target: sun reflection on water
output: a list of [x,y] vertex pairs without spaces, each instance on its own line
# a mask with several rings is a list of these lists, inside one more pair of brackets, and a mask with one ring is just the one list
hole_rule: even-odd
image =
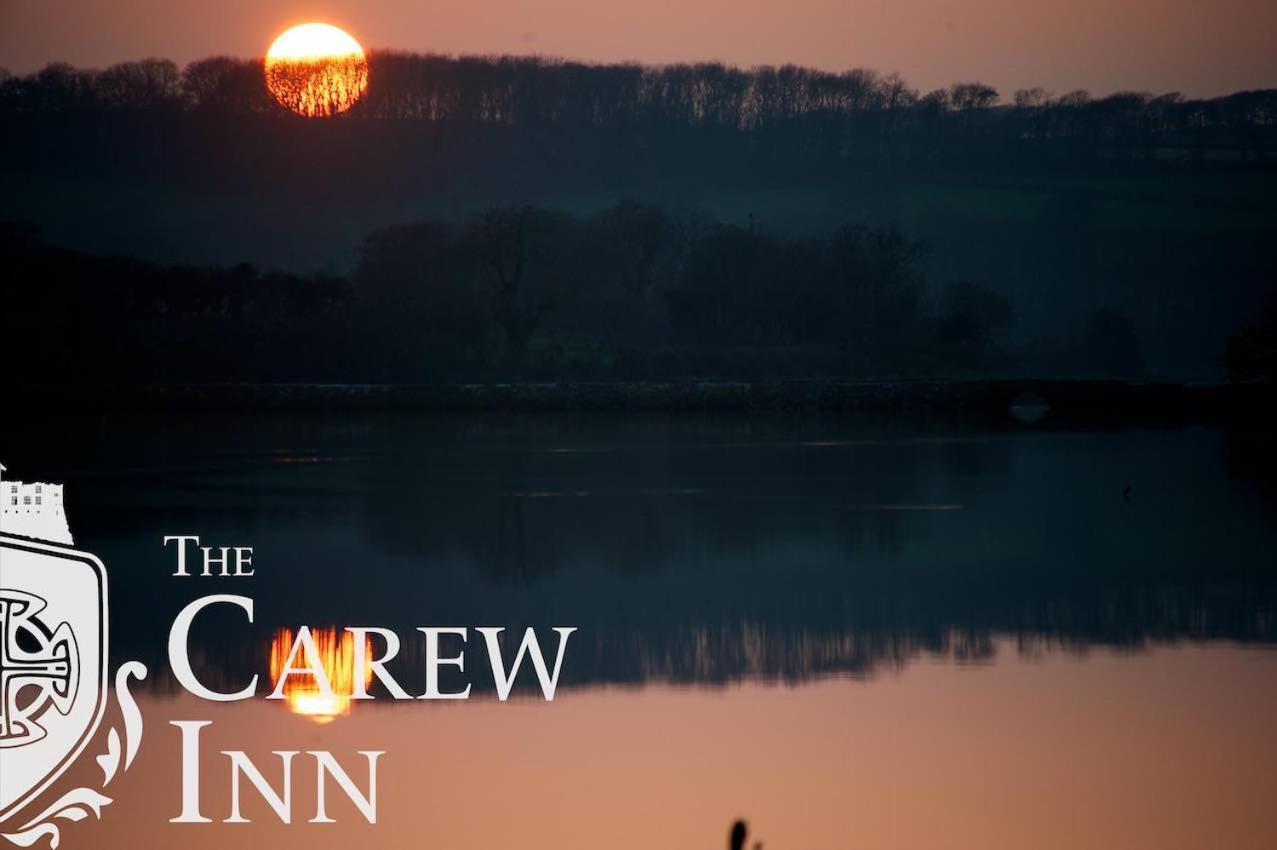
[[[314,675],[291,673],[283,689],[289,709],[296,714],[310,718],[319,723],[327,723],[350,712],[355,685],[354,657],[355,649],[354,637],[350,632],[330,627],[312,629],[311,633],[318,658],[314,660],[304,648],[294,662],[294,667],[318,664],[324,671],[331,685],[332,695],[322,694]],[[286,664],[295,636],[291,630],[285,628],[277,631],[273,637],[270,652],[270,673],[272,681],[277,681]],[[372,669],[364,669],[363,674],[365,688],[372,683]],[[371,657],[371,643],[365,637],[365,657]]]

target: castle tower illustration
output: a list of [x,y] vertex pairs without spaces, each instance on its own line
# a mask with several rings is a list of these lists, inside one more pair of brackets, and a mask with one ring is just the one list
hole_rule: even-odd
[[0,533],[69,545],[73,543],[65,512],[63,498],[63,485],[40,482],[32,483],[6,480],[5,475],[7,468],[0,462]]

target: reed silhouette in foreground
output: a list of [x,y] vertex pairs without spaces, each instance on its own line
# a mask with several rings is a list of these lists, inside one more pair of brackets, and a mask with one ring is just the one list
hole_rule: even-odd
[[[747,823],[743,820],[737,820],[733,824],[729,833],[729,846],[730,850],[743,850],[748,836],[748,830]],[[754,850],[762,850],[763,845],[762,842],[755,842],[754,846]]]

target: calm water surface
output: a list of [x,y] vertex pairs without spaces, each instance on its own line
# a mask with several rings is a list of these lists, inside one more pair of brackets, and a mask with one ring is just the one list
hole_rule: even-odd
[[[732,818],[744,816],[767,848],[1263,848],[1277,836],[1277,566],[1277,487],[1272,432],[1199,428],[1102,432],[955,428],[924,423],[628,417],[428,418],[396,417],[224,417],[156,425],[123,418],[13,423],[0,436],[9,473],[65,481],[76,543],[101,555],[112,573],[114,659],[142,658],[153,670],[142,699],[148,734],[136,767],[114,784],[118,801],[91,833],[100,846],[490,848],[633,847],[720,848]],[[372,702],[309,717],[273,701],[210,705],[180,691],[169,677],[162,648],[173,616],[191,598],[216,591],[253,595],[258,622],[211,616],[194,635],[201,677],[228,686],[269,671],[272,638],[281,627],[383,625],[406,640],[395,674],[421,690],[416,625],[576,625],[557,701],[548,705],[529,691],[503,704],[492,698],[478,641],[467,657],[477,699],[457,704]],[[329,749],[355,769],[354,750],[382,749],[380,824],[370,828],[339,795],[331,805],[339,824],[279,826],[260,800],[246,805],[255,826],[177,827],[178,734],[168,719],[213,719],[205,738],[205,814],[227,815],[225,749],[245,749],[266,768],[272,749]],[[253,545],[257,576],[250,580],[175,580],[162,536],[196,532],[215,545]],[[313,815],[313,775],[299,774],[294,794],[298,821]]]

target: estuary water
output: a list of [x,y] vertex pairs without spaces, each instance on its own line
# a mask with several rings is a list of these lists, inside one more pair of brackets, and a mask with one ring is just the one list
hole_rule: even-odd
[[[110,571],[112,662],[141,659],[152,670],[139,697],[147,725],[138,762],[115,782],[102,822],[66,825],[67,846],[137,847],[720,848],[738,816],[766,848],[1264,848],[1277,836],[1277,545],[1277,472],[1272,431],[1204,428],[1074,431],[1012,425],[975,428],[918,420],[630,416],[431,417],[404,415],[231,416],[147,419],[116,416],[8,421],[0,432],[0,456],[14,479],[63,481],[75,544],[100,555]],[[394,702],[376,685],[372,702],[266,701],[274,642],[298,627],[385,626],[401,636],[405,649],[390,669],[411,693],[423,690],[421,625],[536,627],[553,649],[551,626],[574,625],[555,701],[547,704],[529,675],[507,703],[496,699],[479,635],[466,642],[466,671],[444,685],[474,687],[470,701]],[[276,750],[330,750],[362,788],[368,771],[359,750],[380,750],[378,824],[372,827],[330,782],[328,824],[314,824],[314,764],[300,756],[293,766],[293,824],[288,826],[246,785],[243,810],[255,825],[229,824],[227,750],[244,750],[270,779],[281,776]],[[256,616],[210,611],[191,635],[196,672],[209,686],[237,691],[256,673],[264,681],[257,699],[217,705],[186,694],[169,674],[165,648],[172,617],[189,601],[212,592],[253,596]],[[207,546],[253,546],[253,578],[173,578],[175,555],[163,536],[196,533]],[[201,735],[202,825],[168,824],[180,811],[180,733],[170,720],[213,720]]]

